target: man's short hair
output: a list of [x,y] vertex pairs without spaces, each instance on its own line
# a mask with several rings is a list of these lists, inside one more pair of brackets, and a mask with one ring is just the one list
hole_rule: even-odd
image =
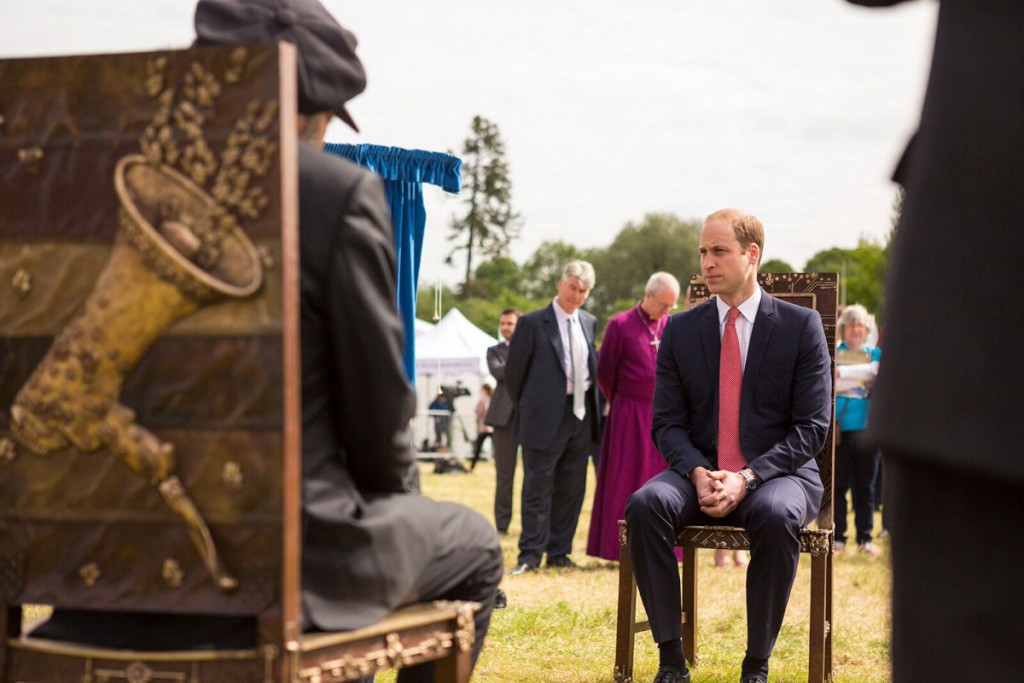
[[501,312],[499,317],[504,317],[510,315],[515,315],[517,318],[522,317],[523,313],[519,309],[515,308],[506,308]]
[[580,260],[576,260],[568,263],[564,268],[561,276],[560,281],[566,281],[571,277],[577,278],[584,287],[588,290],[592,289],[596,280],[595,272],[592,265],[588,262]]
[[705,220],[705,224],[713,219],[722,219],[730,222],[734,230],[734,234],[742,249],[746,250],[752,242],[759,247],[759,253],[763,255],[764,243],[764,229],[760,220],[754,215],[738,209],[727,208],[719,210],[709,215]]
[[659,295],[666,287],[671,288],[677,295],[680,291],[680,285],[676,277],[667,272],[659,271],[651,275],[645,287],[645,292],[650,294],[655,297]]

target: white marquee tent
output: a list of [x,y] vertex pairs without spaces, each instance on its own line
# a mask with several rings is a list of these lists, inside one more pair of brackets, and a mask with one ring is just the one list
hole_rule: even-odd
[[488,348],[498,343],[498,339],[487,334],[471,323],[458,309],[452,308],[433,328],[416,333],[416,359],[418,416],[414,423],[414,434],[418,445],[422,440],[432,438],[432,425],[426,410],[441,385],[462,385],[471,395],[455,399],[456,421],[453,430],[455,451],[464,456],[469,454],[472,444],[467,442],[476,436],[474,407],[479,397],[480,385],[485,382],[493,383],[486,364],[486,353]]
[[444,375],[451,376],[465,374],[487,374],[486,354],[487,348],[498,343],[498,339],[487,334],[475,326],[457,308],[452,308],[431,330],[417,335],[416,344],[416,374],[429,376]]

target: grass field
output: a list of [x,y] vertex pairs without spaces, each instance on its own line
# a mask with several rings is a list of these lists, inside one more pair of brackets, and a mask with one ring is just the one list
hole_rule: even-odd
[[[594,478],[591,470],[586,498],[575,540],[573,558],[579,569],[543,570],[519,577],[505,577],[502,586],[508,596],[509,608],[495,612],[490,633],[473,680],[479,683],[550,683],[563,682],[612,683],[613,675],[617,582],[617,564],[585,556]],[[834,578],[834,680],[844,683],[877,683],[889,680],[889,601],[890,581],[887,544],[879,540],[884,553],[879,557],[862,556],[850,547],[836,558]],[[699,589],[701,613],[699,666],[692,671],[695,683],[737,682],[745,645],[744,570],[732,568],[714,569],[712,551],[700,552]],[[804,555],[780,636],[771,661],[772,683],[807,681],[809,558]],[[424,493],[434,498],[461,502],[492,519],[494,466],[483,461],[472,474],[434,475],[430,466],[422,466]],[[634,678],[639,683],[650,683],[657,669],[657,652],[648,632],[637,636]],[[517,476],[514,517],[510,534],[502,539],[507,568],[515,565],[519,527],[519,481]],[[389,673],[377,677],[378,683],[392,683],[395,674]]]
[[[538,571],[521,577],[505,577],[502,586],[508,596],[508,609],[495,611],[486,645],[474,676],[475,683],[612,683],[613,675],[617,584],[617,564],[585,556],[594,480],[591,469],[587,494],[576,535],[573,558],[580,568]],[[836,557],[834,579],[834,674],[839,683],[879,683],[889,680],[889,603],[890,581],[887,543],[879,541],[884,554],[873,558],[849,550]],[[699,586],[701,621],[699,637],[700,663],[693,671],[694,683],[733,683],[739,679],[739,667],[745,647],[744,570],[732,568],[715,569],[711,550],[700,552]],[[803,556],[783,627],[771,663],[771,683],[807,681],[809,557]],[[472,474],[433,474],[431,465],[421,465],[424,493],[435,499],[459,501],[491,520],[495,469],[490,462],[481,462]],[[637,636],[634,675],[636,683],[650,683],[657,669],[657,652],[648,632]],[[517,555],[521,469],[517,474],[513,521],[509,535],[502,539],[506,567],[514,566]],[[26,618],[44,616],[49,608],[29,607]],[[395,683],[394,671],[378,675],[377,683]]]

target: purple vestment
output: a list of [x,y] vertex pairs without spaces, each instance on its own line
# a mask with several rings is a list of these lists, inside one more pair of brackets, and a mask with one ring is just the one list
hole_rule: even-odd
[[619,560],[618,520],[623,520],[627,498],[652,477],[666,469],[667,465],[657,450],[651,438],[652,404],[655,382],[657,347],[653,342],[660,339],[667,317],[652,322],[639,305],[610,318],[599,353],[598,372],[599,385],[610,406],[604,432],[586,554],[610,560]]

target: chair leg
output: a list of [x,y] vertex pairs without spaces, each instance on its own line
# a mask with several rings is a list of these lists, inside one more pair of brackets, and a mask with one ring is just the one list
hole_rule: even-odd
[[435,662],[434,669],[434,683],[469,683],[472,665],[472,651],[468,649],[464,650],[454,646],[447,656]]
[[830,624],[827,616],[829,611],[828,568],[829,555],[812,556],[811,575],[811,596],[809,622],[809,658],[808,683],[823,683],[826,679],[826,643],[830,641]]
[[[7,680],[7,646],[8,638],[16,635],[20,630],[20,620],[19,623],[19,631],[15,632],[13,628],[13,620],[15,617],[15,608],[0,603],[0,638],[3,638],[0,642],[0,682]],[[17,609],[17,617],[21,619],[21,609],[19,605]]]
[[697,593],[698,555],[698,548],[694,546],[682,546],[683,555],[682,568],[681,600],[682,606],[682,642],[684,653],[690,666],[695,666],[698,661],[697,638],[697,613],[698,597]]
[[833,660],[833,591],[834,587],[833,582],[834,578],[833,569],[834,555],[830,550],[826,556],[825,583],[826,587],[825,604],[825,613],[826,627],[824,648],[825,676],[826,681],[832,681],[834,677]]
[[615,683],[631,683],[633,673],[635,639],[636,631],[636,584],[624,532],[619,534],[623,541],[620,545],[619,576],[614,679]]

